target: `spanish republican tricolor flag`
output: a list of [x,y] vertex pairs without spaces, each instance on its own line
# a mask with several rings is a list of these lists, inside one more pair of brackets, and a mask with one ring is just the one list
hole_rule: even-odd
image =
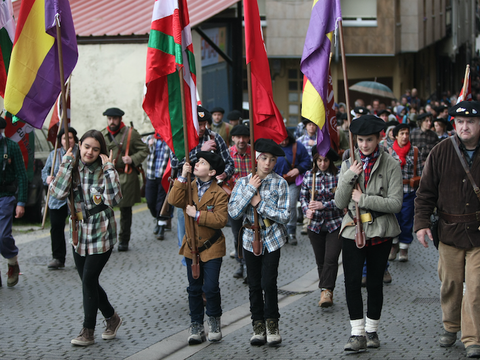
[[181,100],[179,69],[183,67],[184,71],[183,79],[189,151],[198,145],[198,124],[196,107],[197,102],[196,89],[196,72],[190,24],[186,0],[155,0],[147,53],[146,86],[143,107],[151,121],[156,133],[160,135],[174,153],[179,160],[185,156],[185,148]]
[[59,59],[56,29],[56,22],[60,22],[64,72],[63,83],[68,79],[78,60],[78,53],[74,25],[68,0],[22,0],[15,36],[6,86],[4,108],[19,119],[37,128],[41,128],[48,113],[54,104],[61,90],[61,85],[59,71]]
[[317,124],[319,128],[323,128],[327,114],[327,100],[329,69],[329,58],[333,33],[337,25],[337,22],[341,20],[341,11],[340,0],[314,0],[310,21],[306,36],[300,67],[301,71],[305,76],[302,105],[302,116]]
[[7,76],[9,67],[15,32],[15,23],[13,15],[13,9],[11,0],[5,0],[0,3],[0,96],[4,97]]

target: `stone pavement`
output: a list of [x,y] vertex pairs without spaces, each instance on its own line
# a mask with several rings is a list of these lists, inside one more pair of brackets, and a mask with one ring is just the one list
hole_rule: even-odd
[[[437,337],[442,330],[439,297],[439,282],[436,272],[437,253],[433,246],[425,250],[416,241],[410,249],[410,261],[406,263],[392,262],[390,268],[394,281],[384,289],[384,306],[379,333],[381,348],[371,349],[361,354],[344,354],[343,347],[349,335],[349,326],[341,265],[334,297],[335,306],[324,310],[317,306],[319,295],[314,257],[307,237],[298,233],[299,245],[294,247],[287,244],[282,250],[279,273],[280,327],[283,343],[275,348],[249,346],[251,329],[247,286],[231,276],[238,266],[234,259],[224,257],[220,282],[224,314],[222,319],[224,339],[219,343],[188,346],[186,342],[189,320],[186,288],[187,284],[186,269],[181,265],[176,238],[176,221],[164,241],[157,241],[152,234],[153,222],[145,204],[134,207],[133,229],[134,233],[129,252],[120,253],[115,249],[100,279],[114,308],[124,320],[116,339],[108,341],[100,339],[104,328],[101,313],[97,317],[96,344],[86,348],[72,346],[69,341],[81,331],[83,317],[81,285],[69,247],[65,270],[49,271],[46,266],[51,256],[49,232],[45,230],[15,235],[20,250],[19,259],[22,274],[18,285],[13,288],[6,288],[6,260],[0,265],[4,285],[0,290],[1,338],[0,359],[231,359],[338,359],[342,358],[385,359],[464,359],[464,347],[459,340],[452,348],[444,349],[437,346]],[[230,228],[224,228],[227,239],[227,253],[234,249]]]

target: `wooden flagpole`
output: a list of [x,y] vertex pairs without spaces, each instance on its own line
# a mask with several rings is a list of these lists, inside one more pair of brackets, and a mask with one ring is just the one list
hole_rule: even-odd
[[[189,216],[185,216],[186,224],[188,223],[188,228],[190,229],[190,233],[192,237],[191,241],[192,265],[191,264],[192,272],[192,276],[194,279],[198,279],[200,275],[198,246],[197,248],[196,237],[195,224],[194,219]],[[182,67],[178,70],[179,75],[180,85],[181,99],[182,115],[184,136],[185,152],[185,162],[190,164],[189,155],[189,149],[188,136],[186,116],[185,101],[184,92],[184,68]],[[191,185],[191,175],[189,172],[187,175],[187,205],[193,205],[193,199]]]
[[[340,38],[341,55],[342,59],[345,94],[347,110],[347,120],[350,127],[351,121],[351,118],[349,97],[348,78],[347,76],[346,61],[344,45],[343,27],[341,19],[339,22]],[[361,219],[360,209],[357,202],[355,204],[355,218],[353,219],[355,224],[355,240],[357,248],[363,248],[365,245],[365,235]],[[350,131],[349,141],[350,153],[351,164],[353,164],[355,160],[353,135]],[[360,186],[357,181],[356,187],[360,190]]]
[[468,89],[467,86],[467,85],[469,81],[470,70],[470,66],[468,63],[466,66],[465,76],[464,74],[464,80],[463,84],[462,89],[463,100],[467,100],[466,98]]

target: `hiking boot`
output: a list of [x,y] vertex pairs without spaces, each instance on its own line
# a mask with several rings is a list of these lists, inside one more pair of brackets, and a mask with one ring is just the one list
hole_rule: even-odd
[[378,348],[380,347],[380,343],[377,332],[367,332],[366,335],[366,341],[367,348]]
[[333,291],[326,289],[322,291],[321,294],[320,300],[318,304],[319,306],[325,308],[329,307],[333,305]]
[[383,282],[386,284],[388,284],[392,282],[392,277],[388,270],[386,270],[383,277]]
[[272,346],[279,345],[282,341],[282,339],[279,333],[278,323],[278,319],[267,319],[266,322],[266,337],[267,345]]
[[244,268],[242,264],[241,264],[237,270],[233,275],[234,278],[243,278],[243,271],[244,273],[243,268]]
[[255,320],[253,324],[253,335],[250,340],[250,344],[260,346],[265,344],[266,340],[266,332],[265,323],[261,320]]
[[455,333],[449,332],[445,330],[444,333],[441,334],[439,341],[440,346],[443,347],[450,347],[456,342],[457,338],[457,333]]
[[191,345],[200,344],[206,340],[203,324],[192,322],[190,326],[189,331],[188,344]]
[[7,285],[8,287],[12,287],[16,285],[18,283],[20,270],[19,267],[18,263],[17,261],[15,265],[12,265],[8,264],[7,281]]
[[208,330],[209,328],[208,336],[208,340],[211,342],[217,342],[221,340],[222,338],[221,326],[221,322],[220,317],[209,317],[207,320]]
[[366,350],[367,346],[366,337],[364,336],[350,336],[350,337],[344,347],[344,351],[353,351],[357,352],[362,350]]
[[160,225],[156,224],[154,228],[153,233],[155,235],[157,235],[160,229]]
[[157,240],[164,240],[165,226],[163,225],[159,225],[159,230],[156,236]]
[[391,261],[395,260],[398,252],[399,252],[399,245],[398,243],[396,244],[392,244],[391,250],[389,255],[388,260]]
[[399,260],[401,262],[407,262],[408,260],[408,249],[400,249]]
[[95,343],[94,338],[94,329],[91,329],[83,328],[79,336],[74,339],[71,340],[71,343],[75,345],[82,346],[87,346],[91,345]]
[[57,259],[54,258],[48,265],[48,269],[55,270],[59,270],[57,269],[63,268],[65,267],[65,263],[60,261],[61,260]]
[[480,358],[480,345],[471,345],[466,347],[466,354],[467,358]]
[[290,234],[288,235],[289,241],[287,242],[291,245],[296,246],[298,243],[295,235],[294,234]]
[[106,340],[115,339],[116,335],[118,329],[122,323],[122,319],[120,318],[116,312],[114,312],[113,316],[110,318],[105,320],[106,324],[106,329],[102,334],[102,338]]

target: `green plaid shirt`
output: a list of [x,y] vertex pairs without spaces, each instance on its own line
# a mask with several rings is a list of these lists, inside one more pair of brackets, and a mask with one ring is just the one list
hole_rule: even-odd
[[[28,185],[28,181],[23,158],[19,145],[15,142],[7,138],[2,134],[0,134],[0,152],[1,156],[0,161],[0,197],[15,196],[15,192],[6,192],[6,185],[13,184],[17,179],[18,191],[18,205],[25,206],[27,199]],[[7,145],[7,158],[5,158],[5,141]],[[3,166],[5,161],[7,161],[5,168],[3,172]]]
[[[114,214],[112,207],[118,204],[122,198],[122,195],[118,173],[110,162],[102,165],[97,161],[91,165],[85,165],[80,161],[78,168],[80,179],[81,188],[86,209],[91,210],[98,205],[104,203],[110,207],[105,210],[100,212],[78,222],[78,243],[74,250],[81,256],[104,253],[113,248],[117,238],[116,225]],[[55,180],[50,185],[50,194],[60,200],[68,198],[67,201],[70,202],[69,194],[72,174],[73,157],[68,156],[64,156]],[[77,184],[73,184],[77,189],[74,193],[75,212],[82,212],[81,199]],[[98,204],[93,201],[96,200]]]

